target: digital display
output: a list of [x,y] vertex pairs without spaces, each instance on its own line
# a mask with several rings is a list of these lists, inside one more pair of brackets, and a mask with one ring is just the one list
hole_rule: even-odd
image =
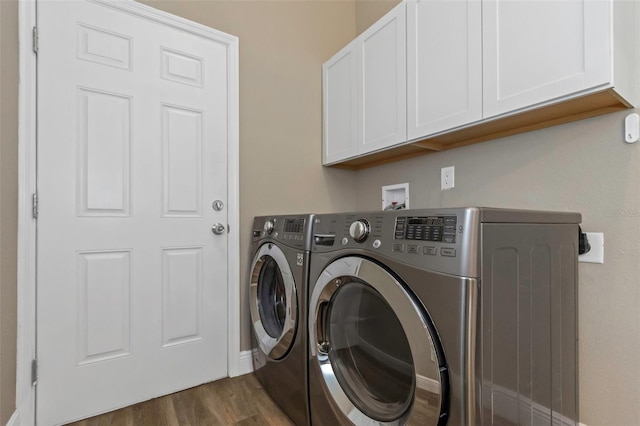
[[415,225],[438,226],[444,226],[444,217],[420,217],[416,218],[408,218],[408,225]]
[[397,217],[394,238],[394,239],[415,240],[420,240],[434,242],[456,243],[457,216],[431,216],[429,217]]
[[284,232],[291,233],[302,233],[304,229],[304,224],[305,220],[303,219],[286,219],[284,223]]

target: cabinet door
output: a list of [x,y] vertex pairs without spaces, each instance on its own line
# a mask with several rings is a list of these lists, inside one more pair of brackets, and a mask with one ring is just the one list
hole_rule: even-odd
[[610,0],[565,0],[547,1],[525,0],[483,0],[483,40],[484,116],[488,117],[512,111],[611,83],[611,10],[612,4]]
[[476,121],[482,119],[482,59],[481,0],[414,0],[407,2],[407,62],[408,90],[407,125],[408,139],[415,139]]
[[401,3],[358,37],[359,70],[358,71],[359,85],[358,102],[358,153],[362,154],[406,141],[406,21],[405,4]]
[[323,65],[323,164],[329,164],[357,155],[357,65],[356,44],[355,40],[344,48]]

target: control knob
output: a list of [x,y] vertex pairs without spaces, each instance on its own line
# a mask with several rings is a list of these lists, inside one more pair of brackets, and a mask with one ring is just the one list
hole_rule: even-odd
[[273,232],[274,228],[274,223],[271,221],[266,221],[264,225],[264,230],[266,234],[270,234]]
[[350,235],[355,241],[360,243],[365,241],[369,235],[370,229],[370,225],[366,219],[359,219],[351,224],[349,230]]

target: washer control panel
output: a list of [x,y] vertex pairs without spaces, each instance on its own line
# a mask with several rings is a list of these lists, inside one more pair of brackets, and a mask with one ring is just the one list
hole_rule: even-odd
[[294,216],[264,216],[254,218],[253,237],[253,241],[256,242],[262,239],[268,239],[280,242],[292,247],[299,248],[305,250],[310,250],[311,240],[311,229],[312,215],[298,215]]

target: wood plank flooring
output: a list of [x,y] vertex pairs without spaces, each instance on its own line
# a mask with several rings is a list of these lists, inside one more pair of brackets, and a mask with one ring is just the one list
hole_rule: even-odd
[[73,426],[193,426],[224,425],[247,426],[251,425],[272,426],[295,426],[292,422],[281,410],[269,396],[252,373],[234,378],[228,378],[137,404],[95,417],[69,424]]

